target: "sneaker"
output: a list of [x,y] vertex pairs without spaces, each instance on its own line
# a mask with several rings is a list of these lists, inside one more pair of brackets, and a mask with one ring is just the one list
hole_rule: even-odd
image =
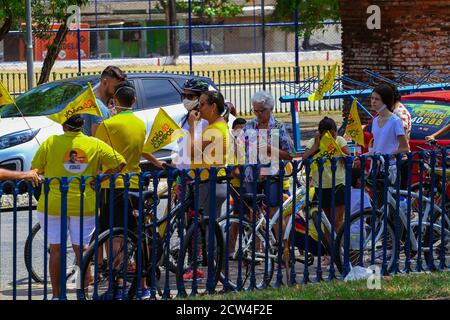
[[150,290],[147,288],[143,288],[142,291],[141,296],[141,300],[149,300],[151,296]]
[[[194,275],[193,271],[192,269],[188,269],[183,275],[183,280],[186,281],[193,281]],[[203,270],[196,269],[196,277],[197,281],[199,280],[203,280],[205,275]]]
[[114,297],[114,300],[123,300],[124,294],[124,288],[122,287],[117,287],[116,290]]
[[54,297],[50,300],[60,300],[59,297]]

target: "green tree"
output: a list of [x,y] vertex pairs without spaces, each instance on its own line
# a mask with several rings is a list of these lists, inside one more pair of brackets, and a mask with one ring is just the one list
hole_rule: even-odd
[[[87,4],[90,0],[32,0],[32,13],[34,25],[34,29],[40,31],[35,35],[42,39],[51,39],[47,47],[47,53],[43,63],[38,85],[48,81],[51,70],[53,67],[62,45],[69,30],[67,23],[67,20],[71,14],[67,13],[67,8],[72,5],[76,5],[81,7]],[[52,37],[50,31],[53,24],[60,24],[56,36]]]
[[[242,13],[244,5],[242,4],[238,5],[232,0],[192,0],[191,3],[192,13],[196,16],[211,19],[223,18],[236,16]],[[177,25],[176,20],[176,13],[188,13],[188,1],[163,0],[159,0],[157,7],[165,12],[167,25],[172,26]],[[168,52],[170,56],[177,58],[179,53],[178,50],[178,43],[176,35],[177,30],[171,29],[167,30],[168,36]],[[250,0],[246,0],[247,3]]]
[[0,0],[0,21],[1,25],[0,30],[0,41],[2,41],[11,29],[13,26],[18,27],[22,21],[25,14],[25,1],[15,0]]
[[[237,4],[232,0],[192,0],[191,3],[192,13],[198,17],[213,18],[224,18],[237,16],[243,12],[244,4]],[[188,2],[186,1],[176,3],[179,10],[179,12],[188,12]],[[249,0],[245,1],[248,2]]]
[[295,10],[298,9],[299,20],[302,24],[297,36],[305,38],[301,46],[306,50],[309,49],[309,39],[312,33],[325,27],[321,22],[327,20],[340,21],[340,14],[338,0],[277,0],[274,12],[271,18],[276,21],[294,21],[295,17]]

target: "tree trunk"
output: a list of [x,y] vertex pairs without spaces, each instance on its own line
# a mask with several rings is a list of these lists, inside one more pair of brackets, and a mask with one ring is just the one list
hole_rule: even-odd
[[309,51],[311,47],[310,44],[310,33],[305,33],[304,38],[302,44],[302,49],[305,51]]
[[12,14],[11,10],[7,9],[5,9],[6,13],[5,21],[0,30],[0,41],[2,41],[8,33],[10,31],[12,24],[13,20],[12,18]]
[[[169,43],[168,51],[169,55],[173,57],[174,62],[174,64],[176,59],[177,59],[179,55],[179,51],[177,37],[177,30],[175,29],[169,29],[168,35]],[[168,0],[168,4],[166,14],[169,27],[170,26],[177,26],[176,5],[175,0]]]
[[38,83],[38,85],[48,82],[50,73],[52,68],[59,53],[63,42],[69,30],[66,24],[62,23],[55,37],[52,42],[48,47],[47,54],[44,60],[42,68],[40,77]]

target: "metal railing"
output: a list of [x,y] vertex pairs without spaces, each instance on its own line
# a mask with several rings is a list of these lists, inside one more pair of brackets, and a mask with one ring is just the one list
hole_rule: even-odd
[[[227,167],[225,177],[214,167],[209,170],[209,179],[202,183],[203,170],[181,171],[174,170],[139,173],[139,188],[132,193],[129,174],[124,175],[124,190],[114,188],[117,175],[110,179],[110,192],[106,199],[100,185],[103,176],[44,179],[40,201],[53,197],[48,193],[60,190],[60,220],[55,223],[53,209],[41,205],[40,226],[32,207],[31,196],[35,191],[32,186],[20,181],[1,182],[2,191],[7,184],[12,187],[13,208],[2,214],[0,299],[49,299],[51,295],[50,274],[55,278],[55,267],[60,269],[59,295],[61,299],[126,299],[182,297],[207,292],[242,290],[355,277],[358,270],[370,268],[381,275],[439,270],[448,270],[450,231],[448,191],[448,150],[424,151],[406,154],[404,159],[400,156],[360,156],[357,163],[354,156],[280,163],[280,170],[264,180],[260,180],[260,165],[249,166],[250,174],[240,170],[240,186],[230,183],[233,167]],[[82,238],[88,245],[78,267],[66,232],[69,228],[76,244]],[[23,187],[30,198],[23,203],[18,204],[18,196]],[[53,270],[48,269],[49,254],[53,255]],[[73,203],[79,203],[79,213],[73,215]],[[60,242],[60,249],[48,248],[49,244]],[[73,198],[73,189],[84,195]],[[88,197],[87,192],[95,193],[95,198]],[[289,187],[282,183],[283,179],[290,182]],[[25,207],[25,211],[19,211],[19,206]]]

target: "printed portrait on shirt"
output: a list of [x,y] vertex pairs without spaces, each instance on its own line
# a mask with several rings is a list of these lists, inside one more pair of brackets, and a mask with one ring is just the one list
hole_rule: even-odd
[[87,163],[87,157],[84,151],[80,149],[76,148],[73,148],[64,153],[64,160],[63,158],[64,167],[68,172],[76,174],[83,172],[86,168],[88,164]]

